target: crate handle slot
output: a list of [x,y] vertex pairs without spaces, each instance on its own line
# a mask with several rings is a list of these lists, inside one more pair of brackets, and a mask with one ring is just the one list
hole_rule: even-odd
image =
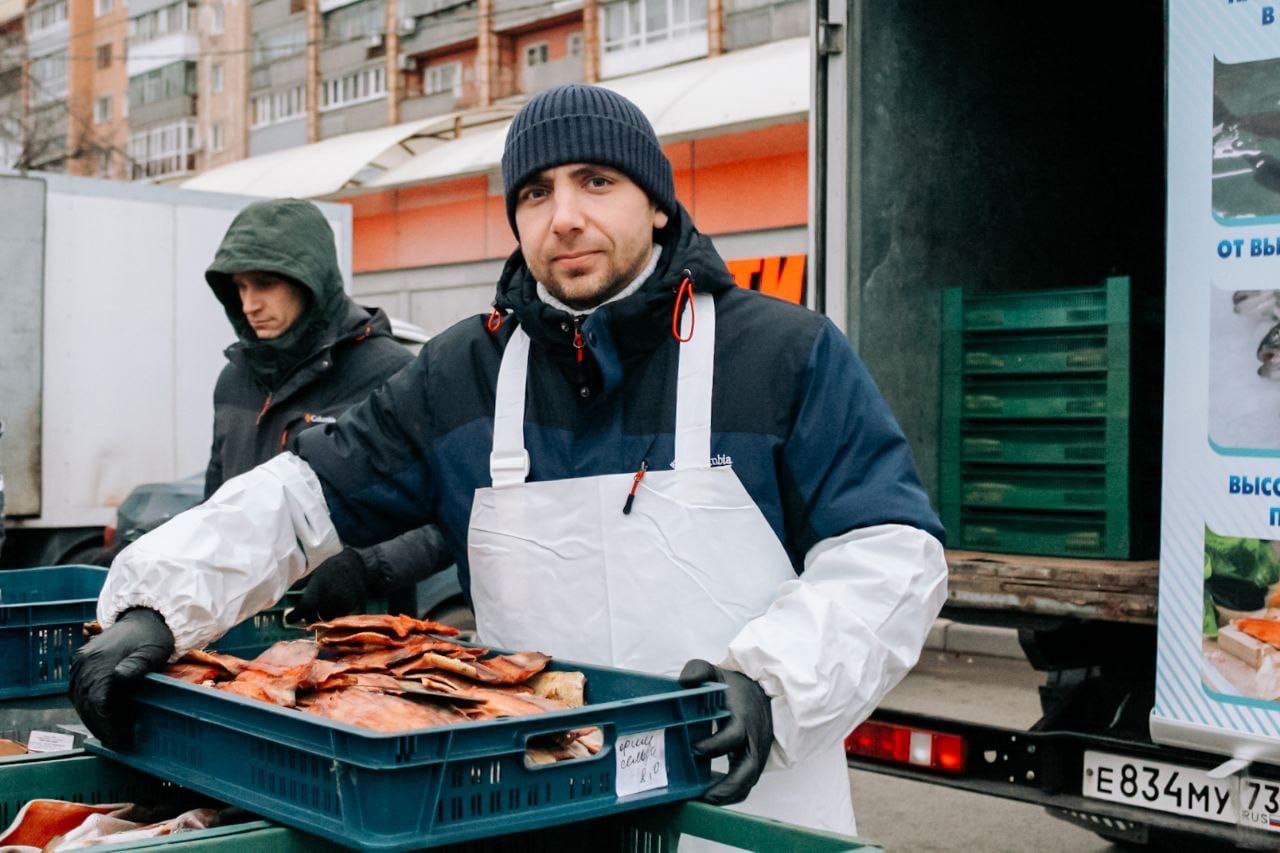
[[1003,450],[1002,442],[996,439],[974,438],[967,438],[963,440],[963,445],[965,452],[971,455],[980,455],[997,457],[1001,455]]
[[1067,365],[1073,367],[1102,367],[1106,365],[1105,353],[1094,349],[1090,349],[1084,351],[1068,354],[1066,360]]
[[[535,771],[589,763],[600,760],[612,753],[616,732],[613,724],[604,723],[567,730],[563,728],[549,728],[526,732],[523,736],[525,769]],[[545,759],[546,751],[567,740],[572,732],[593,729],[600,731],[597,738],[600,744],[597,753],[551,761],[541,760],[535,756],[537,750]]]

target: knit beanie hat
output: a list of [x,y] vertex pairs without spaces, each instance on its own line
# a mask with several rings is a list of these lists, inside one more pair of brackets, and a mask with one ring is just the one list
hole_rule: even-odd
[[617,93],[603,87],[580,84],[568,84],[541,92],[528,101],[514,117],[507,133],[502,161],[502,168],[507,215],[513,231],[518,239],[515,212],[518,191],[528,179],[542,170],[569,163],[589,163],[612,167],[625,174],[644,190],[655,205],[669,215],[674,215],[677,206],[671,165],[663,151],[651,123],[636,105]]

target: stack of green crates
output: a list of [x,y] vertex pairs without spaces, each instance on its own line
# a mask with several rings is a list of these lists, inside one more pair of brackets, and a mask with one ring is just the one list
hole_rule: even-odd
[[1129,278],[1116,276],[1093,288],[978,295],[957,287],[944,290],[940,470],[940,500],[950,548],[1072,557],[1128,559],[1135,555],[1131,505],[1131,338]]

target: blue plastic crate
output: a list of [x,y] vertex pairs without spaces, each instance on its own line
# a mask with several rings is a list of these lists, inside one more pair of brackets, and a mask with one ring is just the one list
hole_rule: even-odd
[[301,593],[289,591],[282,600],[275,605],[252,616],[235,626],[211,646],[219,652],[244,658],[251,659],[268,646],[280,641],[302,639],[312,636],[311,632],[301,627],[285,625],[284,612],[295,604]]
[[[550,826],[701,795],[710,782],[709,761],[695,756],[690,745],[711,733],[712,721],[725,715],[723,685],[682,688],[672,679],[556,661],[551,668],[583,671],[587,677],[587,706],[533,716],[441,726],[406,733],[384,734],[151,674],[135,693],[132,748],[127,752],[109,751],[91,739],[85,747],[144,771],[303,830],[366,850],[407,850]],[[663,729],[668,777],[667,787],[619,798],[615,793],[615,740],[620,736]],[[537,766],[526,765],[525,746],[532,737],[596,725],[604,731],[604,747],[593,757]]]
[[107,575],[106,568],[73,565],[0,571],[0,701],[63,692],[67,689],[71,656],[85,642],[82,625],[96,618],[96,602]]
[[[285,624],[284,613],[297,604],[302,595],[302,589],[290,589],[277,604],[252,616],[235,626],[211,646],[220,652],[250,660],[267,647],[281,641],[310,638],[314,635],[304,627]],[[361,612],[370,613],[387,613],[387,602],[384,597],[370,596]]]

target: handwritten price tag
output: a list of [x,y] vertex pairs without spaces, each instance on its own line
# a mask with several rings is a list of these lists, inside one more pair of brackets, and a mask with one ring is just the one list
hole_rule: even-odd
[[616,793],[619,798],[658,788],[666,787],[668,783],[665,756],[665,731],[660,729],[619,737],[615,743],[616,767]]
[[56,752],[74,749],[74,735],[35,730],[30,732],[27,747],[29,753]]

